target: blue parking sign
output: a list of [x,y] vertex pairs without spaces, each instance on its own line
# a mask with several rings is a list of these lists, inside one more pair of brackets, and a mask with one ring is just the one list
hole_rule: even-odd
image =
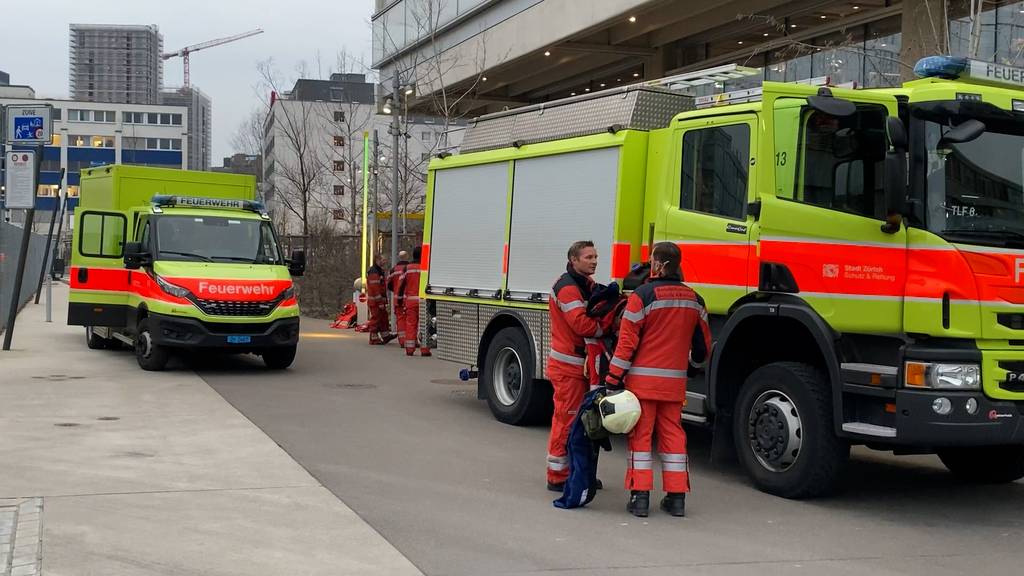
[[15,140],[38,140],[42,139],[44,134],[43,125],[43,116],[22,116],[13,118],[14,122]]

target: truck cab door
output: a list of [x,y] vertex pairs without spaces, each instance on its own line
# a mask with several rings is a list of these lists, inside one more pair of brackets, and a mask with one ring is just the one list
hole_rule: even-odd
[[[760,198],[758,287],[761,292],[792,293],[811,305],[837,332],[893,334],[902,332],[902,306],[906,275],[907,232],[904,226],[889,231],[882,229],[886,218],[884,159],[889,146],[886,134],[886,118],[898,114],[895,96],[833,88],[819,93],[819,87],[765,82],[763,106],[769,138],[762,142],[762,157],[774,159],[774,169],[763,178]],[[840,114],[822,98],[845,99],[856,105]]]
[[72,245],[72,263],[70,273],[69,313],[68,323],[72,325],[107,327],[122,327],[126,323],[129,285],[129,272],[123,265],[123,250],[127,228],[127,218],[123,213],[91,210],[78,210],[75,215]]
[[665,229],[659,238],[677,243],[681,249],[684,281],[703,297],[710,313],[721,315],[727,313],[732,304],[748,292],[749,280],[750,240],[754,219],[747,208],[754,198],[758,125],[755,114],[735,114],[694,119],[678,123],[674,133],[675,151],[675,186],[669,188]]

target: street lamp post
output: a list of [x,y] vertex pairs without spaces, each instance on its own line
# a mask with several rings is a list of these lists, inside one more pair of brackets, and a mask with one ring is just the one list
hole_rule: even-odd
[[398,110],[400,85],[399,70],[396,61],[394,73],[392,91],[393,99],[392,120],[390,129],[393,141],[392,148],[392,175],[391,244],[391,262],[397,262],[398,242],[398,198],[399,180],[398,157],[400,129]]

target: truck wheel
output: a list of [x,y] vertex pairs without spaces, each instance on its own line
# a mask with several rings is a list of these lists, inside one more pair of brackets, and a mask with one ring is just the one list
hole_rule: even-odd
[[849,455],[849,445],[834,434],[831,394],[827,379],[820,371],[810,365],[794,362],[777,362],[760,367],[748,377],[737,398],[733,429],[735,445],[740,461],[758,488],[765,492],[787,498],[807,498],[822,495],[833,490]]
[[149,371],[160,371],[164,369],[170,357],[170,352],[166,347],[157,345],[153,342],[149,326],[148,318],[143,318],[138,325],[135,338],[135,353],[139,366],[143,369]]
[[262,353],[262,357],[265,364],[268,369],[277,370],[282,370],[287,368],[293,363],[297,350],[297,346],[292,346],[269,349]]
[[109,340],[98,335],[91,326],[85,326],[86,333],[87,345],[89,349],[98,350],[103,349],[107,349],[111,344]]
[[962,480],[975,483],[993,484],[1013,482],[1024,477],[1024,446],[1014,445],[998,446],[948,448],[938,450],[938,456],[947,469]]
[[551,400],[545,397],[544,386],[533,378],[534,370],[533,353],[527,336],[522,329],[511,327],[507,327],[499,330],[489,344],[483,365],[480,371],[481,384],[486,393],[488,405],[496,419],[507,424],[522,425],[540,421],[547,410]]

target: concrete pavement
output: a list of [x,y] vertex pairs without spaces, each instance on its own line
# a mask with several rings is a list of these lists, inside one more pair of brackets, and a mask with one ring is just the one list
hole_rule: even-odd
[[[191,371],[180,367],[161,374],[141,371],[130,352],[87,350],[83,329],[65,325],[67,287],[55,285],[54,323],[44,323],[44,306],[29,305],[18,318],[12,352],[0,353],[0,576],[30,576],[41,572],[48,576],[207,574],[212,575],[295,574],[312,575],[421,574],[416,567]],[[291,376],[285,371],[272,376],[283,383]]]

